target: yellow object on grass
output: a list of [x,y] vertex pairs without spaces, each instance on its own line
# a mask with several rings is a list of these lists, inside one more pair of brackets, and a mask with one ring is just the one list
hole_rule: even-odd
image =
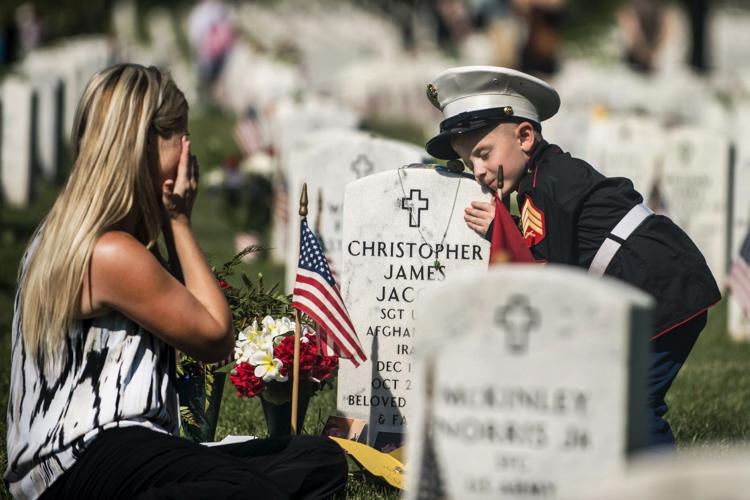
[[404,460],[403,454],[404,452],[404,447],[401,447],[394,450],[389,453],[388,454],[403,464]]
[[[391,485],[399,489],[403,489],[404,475],[405,468],[402,462],[390,454],[380,452],[364,444],[342,438],[330,437],[334,441],[352,456],[353,459],[365,469],[372,474],[382,478]],[[402,450],[400,449],[393,452]]]

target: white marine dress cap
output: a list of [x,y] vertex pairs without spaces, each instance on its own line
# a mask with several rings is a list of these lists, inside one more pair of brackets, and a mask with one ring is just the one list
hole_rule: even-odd
[[457,159],[458,155],[451,146],[451,139],[457,135],[491,125],[506,122],[518,123],[529,120],[537,130],[541,130],[541,122],[553,116],[560,108],[560,98],[556,90],[544,81],[519,71],[503,67],[487,66],[462,66],[448,69],[436,77],[427,87],[427,96],[431,103],[443,112],[443,120],[440,125],[440,133],[427,142],[426,149],[433,157],[446,160]]

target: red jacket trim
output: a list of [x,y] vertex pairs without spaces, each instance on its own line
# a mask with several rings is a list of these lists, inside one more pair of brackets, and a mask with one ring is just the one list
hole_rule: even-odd
[[652,341],[663,335],[688,322],[701,314],[705,312],[710,308],[717,304],[720,301],[718,301],[702,309],[685,319],[663,330],[649,339]]

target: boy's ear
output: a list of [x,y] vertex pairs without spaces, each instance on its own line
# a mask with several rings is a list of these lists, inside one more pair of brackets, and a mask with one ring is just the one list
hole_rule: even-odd
[[526,153],[529,153],[533,147],[535,138],[533,126],[528,122],[522,122],[517,126],[516,131],[516,135],[522,150]]

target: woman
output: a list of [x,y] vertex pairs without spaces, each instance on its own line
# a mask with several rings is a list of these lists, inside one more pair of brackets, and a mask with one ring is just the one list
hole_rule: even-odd
[[[192,232],[189,219],[197,190],[198,168],[186,136],[188,107],[184,97],[169,77],[154,69],[126,63],[99,72],[88,84],[78,108],[73,131],[74,165],[66,186],[31,241],[21,265],[13,322],[12,370],[8,414],[8,466],[5,477],[13,497],[26,498],[323,498],[344,488],[347,462],[338,446],[323,438],[301,437],[208,448],[174,437],[180,429],[174,379],[175,348],[207,363],[225,359],[233,349],[231,312]],[[175,273],[184,284],[167,271],[153,249],[162,231]]]

